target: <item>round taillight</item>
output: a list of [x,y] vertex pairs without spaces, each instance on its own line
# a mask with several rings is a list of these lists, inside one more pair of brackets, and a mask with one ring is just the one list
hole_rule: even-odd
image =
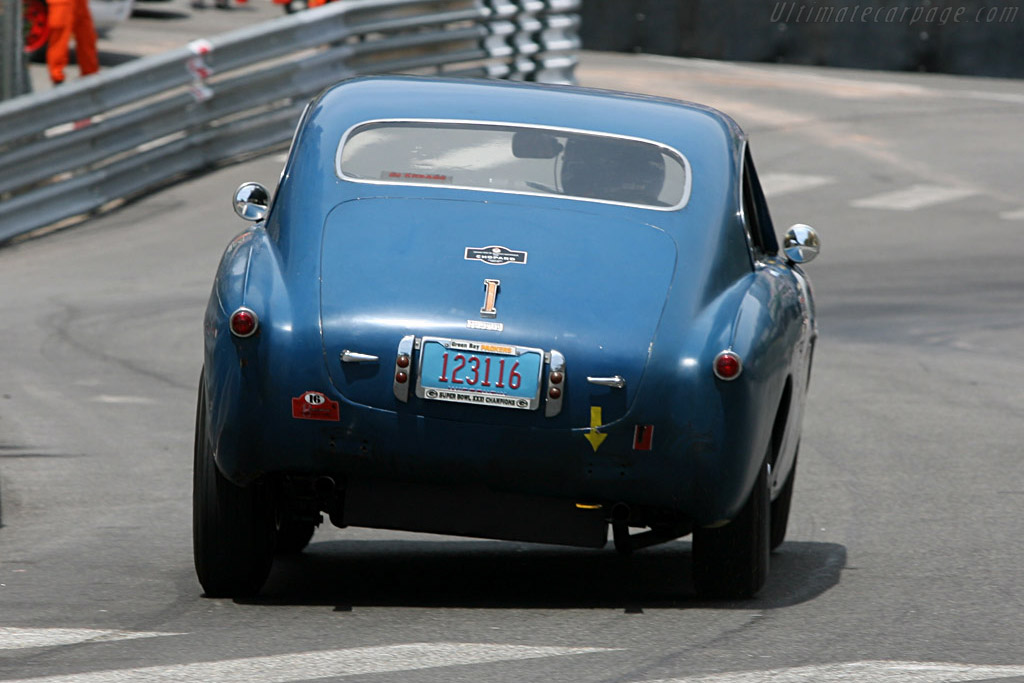
[[250,337],[257,331],[259,322],[256,313],[250,309],[243,307],[238,309],[231,315],[229,323],[231,331],[235,336],[243,338]]
[[729,381],[736,379],[742,373],[742,360],[736,353],[726,350],[718,354],[715,359],[713,364],[713,368],[715,376],[722,380]]

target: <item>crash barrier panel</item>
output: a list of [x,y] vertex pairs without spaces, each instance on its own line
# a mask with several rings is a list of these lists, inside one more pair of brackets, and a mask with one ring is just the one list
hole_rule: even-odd
[[586,0],[581,10],[582,20],[581,35],[584,48],[754,62],[770,62],[854,68],[934,72],[1001,77],[1024,77],[1024,2],[1020,0],[959,0],[955,2],[921,0]]
[[288,141],[305,103],[327,86],[354,75],[397,72],[571,83],[577,59],[579,0],[351,0],[297,13],[192,44],[180,49],[123,64],[53,90],[0,103],[0,242],[76,217],[86,215],[222,161],[283,146]]

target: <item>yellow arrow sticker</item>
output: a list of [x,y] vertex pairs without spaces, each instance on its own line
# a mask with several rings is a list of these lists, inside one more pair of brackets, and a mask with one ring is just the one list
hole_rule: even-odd
[[589,441],[596,453],[600,445],[608,436],[597,431],[597,427],[602,424],[602,408],[598,406],[591,406],[591,422],[590,429],[584,434],[585,438]]

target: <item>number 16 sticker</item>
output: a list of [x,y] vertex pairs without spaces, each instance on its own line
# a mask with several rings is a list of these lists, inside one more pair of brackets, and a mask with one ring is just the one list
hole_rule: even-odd
[[340,421],[339,403],[328,399],[322,392],[309,391],[292,399],[292,416],[296,419],[303,419],[333,421]]

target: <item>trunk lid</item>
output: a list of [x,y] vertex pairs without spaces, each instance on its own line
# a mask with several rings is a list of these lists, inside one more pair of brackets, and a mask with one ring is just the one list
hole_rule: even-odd
[[[540,427],[586,427],[592,424],[591,406],[602,406],[601,425],[624,416],[643,375],[676,265],[676,242],[660,228],[626,218],[614,218],[585,211],[452,199],[369,198],[344,202],[332,210],[324,223],[321,272],[321,326],[326,360],[332,383],[349,401],[367,406],[459,420]],[[397,399],[393,390],[399,344],[407,337],[456,340],[449,357],[454,370],[457,355],[498,349],[491,359],[492,383],[508,381],[508,367],[497,377],[498,366],[515,361],[501,347],[523,347],[560,352],[565,360],[564,400],[558,415],[546,415],[544,400],[548,390],[548,364],[540,364],[540,407],[532,410],[444,402],[416,396],[416,378],[424,362],[432,375],[449,375],[436,347],[428,360],[413,352],[407,403]],[[587,377],[623,377],[623,389],[593,384]],[[482,380],[486,359],[481,352],[477,380]],[[466,349],[461,340],[486,344]],[[461,379],[469,380],[471,367],[462,369]],[[524,357],[520,370],[530,368],[530,359]],[[493,303],[494,316],[481,311]],[[493,302],[488,300],[488,288],[495,289]],[[348,363],[341,360],[342,352],[349,351]]]

